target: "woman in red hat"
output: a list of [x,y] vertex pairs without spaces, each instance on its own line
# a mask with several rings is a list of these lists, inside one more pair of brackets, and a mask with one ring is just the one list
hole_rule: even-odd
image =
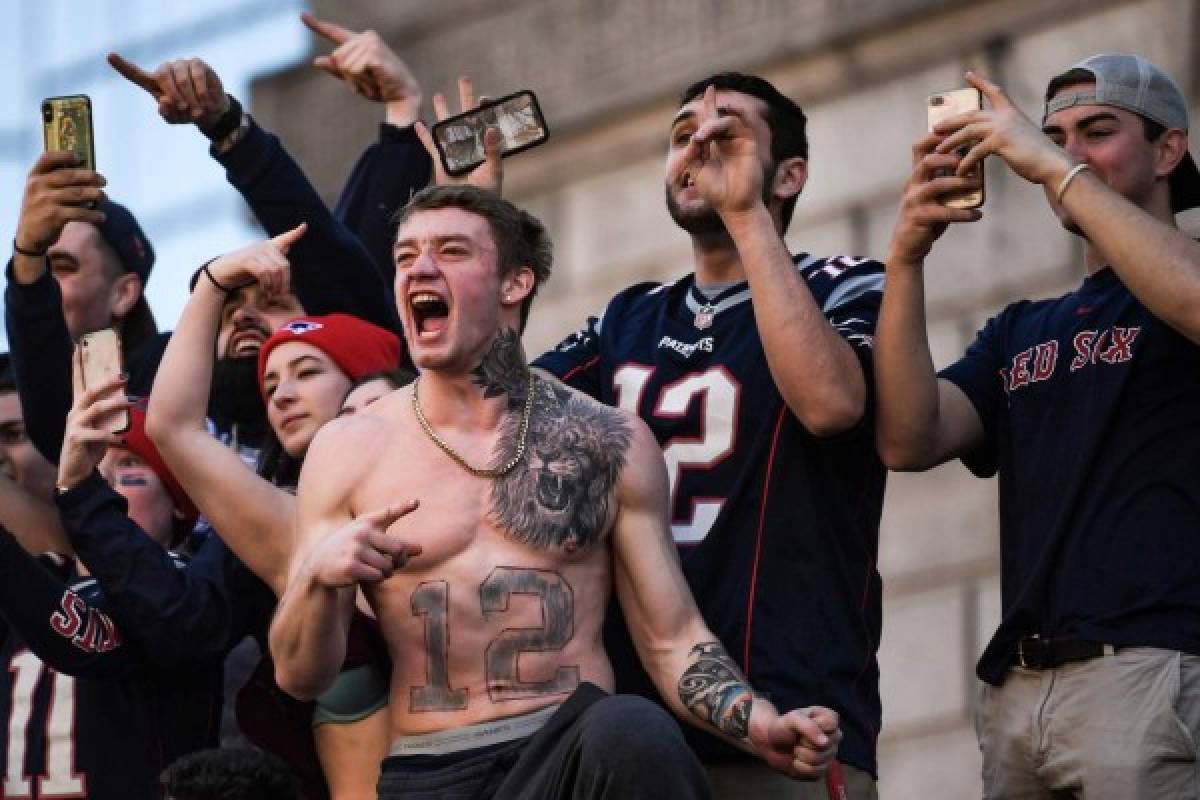
[[[274,437],[262,449],[256,474],[235,452],[211,436],[204,421],[214,362],[214,345],[227,293],[256,281],[266,294],[289,294],[288,248],[303,234],[304,226],[221,257],[206,265],[175,330],[157,373],[147,426],[149,434],[202,513],[240,560],[278,595],[283,589],[291,553],[295,498],[291,493],[307,448],[322,425],[335,417],[354,382],[368,374],[395,368],[401,361],[402,344],[396,334],[344,313],[299,318],[284,325],[262,344],[259,356],[259,384]],[[374,796],[378,765],[387,745],[386,715],[381,702],[346,706],[346,695],[379,696],[360,687],[333,696],[327,708],[318,701],[313,736],[331,796],[338,800]],[[347,682],[374,683],[366,667],[345,672]]]

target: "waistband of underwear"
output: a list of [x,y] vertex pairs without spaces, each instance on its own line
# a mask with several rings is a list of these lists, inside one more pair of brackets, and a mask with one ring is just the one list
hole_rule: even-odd
[[483,722],[436,732],[398,737],[393,741],[389,756],[444,755],[503,743],[530,736],[542,727],[558,709],[560,704],[555,704],[530,713]]

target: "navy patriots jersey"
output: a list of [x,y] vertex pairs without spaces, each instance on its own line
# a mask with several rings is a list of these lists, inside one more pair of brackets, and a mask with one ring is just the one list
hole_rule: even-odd
[[0,768],[3,772],[1,798],[90,798],[94,800],[158,800],[162,795],[157,775],[179,755],[215,745],[221,698],[220,666],[200,671],[164,671],[153,667],[124,636],[106,610],[105,597],[94,580],[73,575],[69,563],[62,568],[27,555],[9,534],[0,531],[0,660]]
[[[670,479],[672,532],[679,547],[684,571],[705,620],[758,689],[781,709],[823,704],[840,712],[845,737],[840,749],[841,760],[873,773],[880,711],[876,657],[881,625],[881,589],[876,559],[885,470],[876,455],[870,416],[843,435],[824,439],[811,436],[787,406],[773,381],[756,325],[748,284],[743,281],[707,299],[690,275],[670,285],[639,284],[616,295],[602,315],[534,363],[601,401],[636,413],[650,426],[663,449]],[[799,257],[796,265],[828,319],[859,356],[869,387],[872,379],[871,346],[883,282],[883,265],[862,259]],[[654,695],[625,634],[615,633],[607,641],[620,689]],[[688,730],[694,748],[707,760],[742,757],[712,736]]]
[[1015,660],[1017,640],[1026,635],[1077,635],[1089,640],[1123,646],[1152,646],[1200,655],[1200,463],[1200,348],[1151,314],[1108,268],[1087,277],[1078,289],[1056,299],[1013,304],[987,323],[963,358],[940,373],[964,391],[977,410],[986,432],[982,445],[962,459],[977,475],[999,474],[1003,620],[977,665],[980,678],[998,685]]

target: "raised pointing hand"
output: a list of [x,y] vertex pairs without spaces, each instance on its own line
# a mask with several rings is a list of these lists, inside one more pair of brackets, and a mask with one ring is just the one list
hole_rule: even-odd
[[290,264],[286,255],[291,246],[303,236],[307,229],[307,223],[303,223],[268,240],[260,241],[219,257],[208,265],[208,272],[217,287],[228,291],[257,282],[268,296],[276,296],[290,292]]
[[357,32],[307,13],[302,13],[301,19],[310,30],[336,46],[332,53],[315,57],[313,65],[351,86],[358,94],[369,100],[387,104],[387,122],[400,127],[411,125],[417,119],[422,101],[422,88],[411,70],[386,43],[378,33],[372,30]]
[[170,124],[191,123],[212,125],[229,109],[229,100],[218,76],[207,63],[197,58],[185,59],[164,62],[151,74],[113,51],[107,55],[107,61],[117,72],[155,98],[160,116]]

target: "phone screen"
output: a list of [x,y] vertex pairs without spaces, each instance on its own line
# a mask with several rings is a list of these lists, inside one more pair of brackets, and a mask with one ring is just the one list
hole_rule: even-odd
[[433,127],[433,136],[445,171],[451,175],[463,175],[484,161],[484,133],[488,127],[498,129],[502,137],[501,154],[506,156],[529,149],[548,140],[549,130],[533,91],[525,90],[482,105],[472,110],[439,122]]
[[76,153],[82,168],[95,170],[94,144],[91,105],[90,100],[85,94],[48,98],[42,102],[42,119],[45,147],[46,151],[69,151]]

